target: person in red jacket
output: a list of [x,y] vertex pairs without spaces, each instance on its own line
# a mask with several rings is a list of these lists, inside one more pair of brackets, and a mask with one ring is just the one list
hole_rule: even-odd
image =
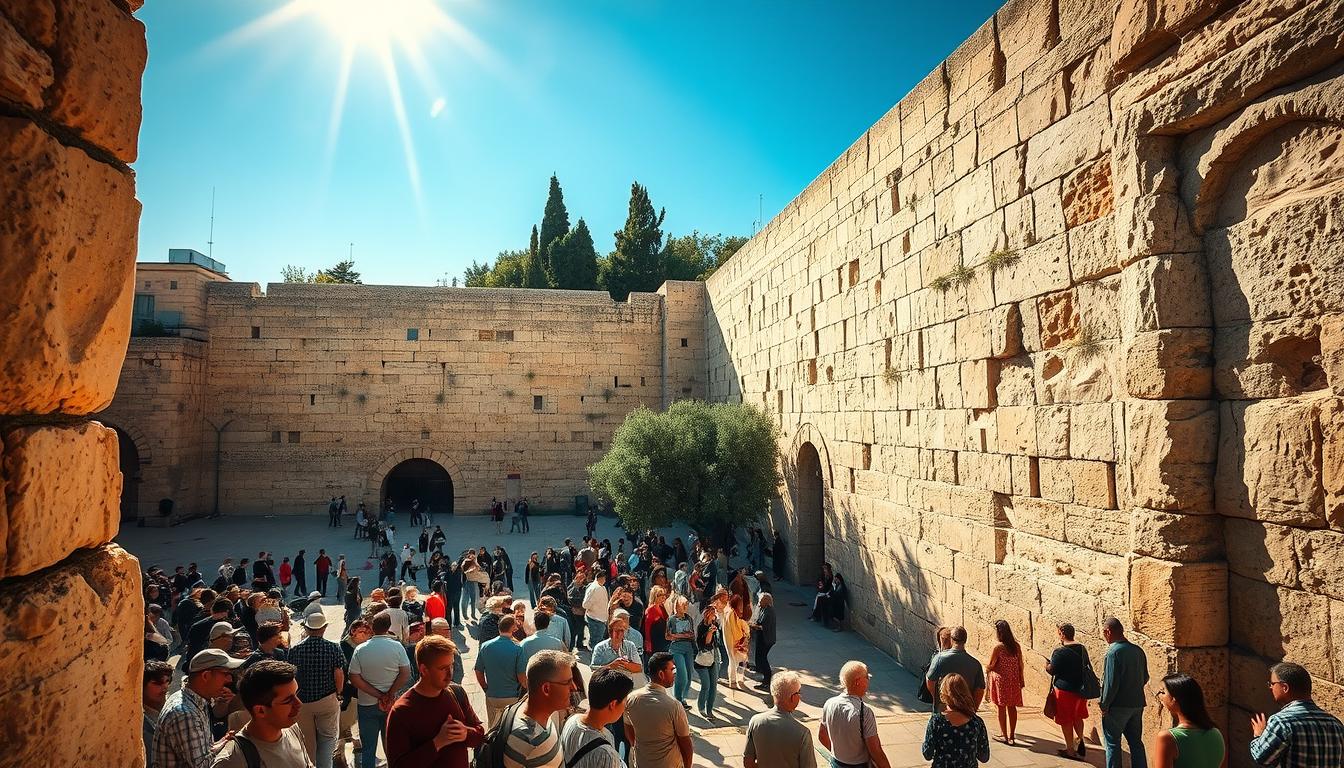
[[444,585],[442,581],[435,581],[433,585],[430,594],[426,597],[424,610],[426,620],[431,621],[436,618],[446,618],[446,604],[442,596],[444,589]]
[[282,590],[282,594],[288,594],[290,583],[291,585],[293,576],[290,558],[286,556],[279,567],[279,579]]
[[332,564],[330,557],[325,553],[325,549],[319,549],[319,555],[314,562],[316,574],[318,590],[324,598],[327,594],[327,586]]
[[430,634],[416,645],[415,660],[420,672],[420,680],[399,697],[388,712],[385,737],[385,750],[389,768],[468,768],[468,749],[479,746],[484,740],[484,727],[472,708],[462,687],[452,682],[456,646],[446,637]]

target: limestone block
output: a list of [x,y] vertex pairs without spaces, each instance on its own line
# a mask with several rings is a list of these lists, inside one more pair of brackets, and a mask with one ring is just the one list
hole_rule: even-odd
[[1004,75],[1010,79],[1018,75],[1054,44],[1057,31],[1051,27],[1058,25],[1053,19],[1054,8],[1049,4],[1040,3],[1033,0],[1009,0],[995,14],[998,43],[1004,60]]
[[1337,399],[1328,399],[1321,402],[1320,415],[1322,446],[1322,481],[1327,520],[1331,526],[1338,530],[1344,530],[1344,403]]
[[1065,77],[1063,71],[1054,74],[1039,86],[1024,93],[1015,106],[1017,115],[1018,128],[1021,140],[1026,141],[1050,126],[1064,116],[1068,111],[1068,102]]
[[1110,45],[1116,69],[1122,71],[1134,71],[1163,50],[1178,42],[1182,34],[1196,26],[1217,11],[1221,4],[1214,0],[1121,0],[1115,16]]
[[1130,514],[1111,508],[1099,508],[1075,504],[1065,506],[1064,541],[1091,549],[1116,555],[1123,555],[1130,551]]
[[1075,291],[1071,289],[1045,295],[1038,298],[1036,304],[1040,319],[1041,349],[1050,349],[1070,342],[1077,336],[1080,325]]
[[19,427],[4,433],[4,485],[8,505],[6,527],[8,557],[2,572],[6,576],[24,575],[56,563],[78,548],[98,546],[114,537],[118,529],[122,480],[118,465],[118,446],[115,431],[88,421],[73,427]]
[[1069,346],[1046,351],[1033,357],[1037,370],[1037,401],[1043,403],[1098,403],[1114,399],[1116,374],[1112,360],[1116,347],[1115,342],[1095,338],[1083,345],[1081,335],[1079,341]]
[[[1260,657],[1234,647],[1229,652],[1229,677],[1232,683],[1229,689],[1229,697],[1235,707],[1245,712],[1244,721],[1240,725],[1240,730],[1245,732],[1246,738],[1240,743],[1248,743],[1251,735],[1249,726],[1250,712],[1271,713],[1277,711],[1278,707],[1269,691],[1267,684],[1270,678],[1269,668],[1274,662]],[[1231,723],[1236,730],[1238,724],[1235,720]]]
[[[1335,638],[1344,637],[1344,601],[1338,600],[1329,600],[1330,637]],[[1344,643],[1334,643],[1334,653],[1332,659],[1333,668],[1336,674],[1337,680],[1344,671]]]
[[1012,481],[1010,459],[1007,455],[974,451],[964,451],[959,454],[958,463],[958,479],[961,484],[998,492],[1006,495],[1012,493]]
[[1037,453],[1042,456],[1064,459],[1070,455],[1071,435],[1070,408],[1063,405],[1038,406],[1035,410]]
[[1060,540],[1064,539],[1065,512],[1063,502],[1019,495],[1013,498],[1011,506],[1004,506],[1009,525],[1014,529],[1037,535]]
[[1208,281],[1203,259],[1199,254],[1175,254],[1144,258],[1126,267],[1122,273],[1121,300],[1126,335],[1168,328],[1208,327],[1211,323],[1208,302],[1196,298],[1208,295]]
[[1289,527],[1227,517],[1224,522],[1224,531],[1229,571],[1237,575],[1279,586],[1296,588],[1300,586],[1298,561],[1294,543],[1295,529]]
[[1002,361],[999,370],[999,379],[996,391],[996,401],[1001,406],[1024,406],[1035,405],[1036,401],[1034,378],[1034,368],[1030,357],[1022,354]]
[[1066,235],[1060,234],[1037,244],[1020,250],[1018,261],[993,273],[994,297],[1001,303],[1015,302],[1067,288],[1070,282]]
[[[1300,569],[1301,587],[1309,592],[1326,595],[1337,600],[1344,600],[1344,532],[1325,530],[1297,530],[1294,537],[1296,555],[1295,560]],[[1338,670],[1343,675],[1344,670]]]
[[1071,458],[1110,462],[1117,461],[1117,439],[1114,426],[1114,409],[1110,403],[1077,404],[1070,408],[1070,421],[1069,454]]
[[1125,348],[1125,378],[1126,390],[1131,397],[1146,399],[1204,399],[1212,395],[1213,376],[1212,331],[1204,328],[1179,328],[1140,333],[1127,341]]
[[[0,348],[6,351],[0,370],[0,414],[63,412],[80,415],[100,410],[111,401],[126,350],[134,285],[134,258],[139,207],[130,177],[61,144],[30,123],[16,119],[0,119],[0,143],[6,159],[0,163],[0,253],[23,255],[0,260]],[[48,307],[43,313],[28,311],[33,307]]]
[[21,33],[41,47],[48,48],[55,43],[56,35],[56,16],[54,0],[0,0],[0,13],[7,17]]
[[1320,317],[1320,328],[1319,341],[1321,349],[1321,363],[1332,391],[1339,396],[1344,396],[1344,315],[1332,314]]
[[1031,456],[1013,455],[1010,459],[1010,467],[1012,475],[1013,491],[1019,497],[1034,497],[1039,495],[1039,469],[1037,459]]
[[1329,618],[1329,598],[1296,590],[1279,587],[1233,574],[1228,579],[1228,607],[1231,643],[1268,659],[1291,659],[1307,668],[1316,677],[1330,679],[1332,650],[1321,639],[1321,630]]
[[1324,389],[1328,384],[1328,375],[1323,368],[1325,345],[1322,325],[1314,318],[1302,317],[1218,327],[1214,339],[1214,384],[1223,399],[1261,399],[1293,396]]
[[48,110],[54,118],[125,163],[135,162],[141,117],[139,90],[147,56],[144,25],[111,0],[70,0],[57,5],[57,36],[54,53],[58,77],[48,96]]
[[1221,430],[1216,481],[1216,498],[1220,514],[1288,525],[1320,527],[1326,524],[1321,475],[1321,433],[1317,400],[1286,398],[1277,400],[1224,402],[1221,406]]
[[[1136,507],[1131,514],[1131,549],[1135,554],[1165,560],[1180,562],[1194,562],[1218,559],[1224,555],[1223,517],[1204,514],[1191,515]],[[1229,551],[1229,567],[1235,571],[1238,566]],[[1228,550],[1232,546],[1229,532]]]
[[1177,401],[1131,401],[1125,408],[1127,448],[1130,472],[1130,485],[1136,506],[1161,510],[1206,513],[1212,511],[1213,495],[1212,491],[1216,450],[1214,437],[1218,431],[1218,413],[1209,401],[1181,400]]
[[1030,199],[1022,197],[1026,194],[1025,179],[1025,166],[1026,150],[1025,145],[1020,144],[996,156],[991,162],[995,207],[1000,208],[1016,203],[1020,204],[1018,208],[1006,212],[1014,217],[1006,222],[1011,228],[1007,230],[1008,242],[1011,247],[1020,247],[1026,243],[1025,234],[1034,230],[1033,214],[1030,207]]
[[[1005,602],[1035,613],[1040,612],[1040,589],[1038,577],[1029,571],[992,563],[989,567],[990,581],[989,594]],[[1027,637],[1020,637],[1023,642],[1027,641]]]
[[1037,454],[1036,418],[1034,408],[1027,406],[1000,407],[995,411],[998,443],[998,450],[1008,454],[1033,455]]
[[1072,228],[1109,216],[1114,211],[1114,195],[1111,180],[1111,162],[1109,154],[1104,154],[1101,158],[1073,172],[1065,177],[1063,184],[1063,201],[1066,225]]
[[987,359],[970,361],[961,364],[959,378],[961,390],[961,407],[976,409],[994,408],[997,404],[996,394],[1000,364],[998,360]]
[[1053,179],[1059,178],[1102,156],[1109,147],[1111,139],[1109,105],[1102,100],[1093,105],[1065,116],[1031,138],[1028,143],[1027,176],[1028,187],[1034,189]]
[[1074,499],[1073,480],[1067,460],[1058,460],[1042,458],[1039,462],[1039,476],[1041,496],[1044,498],[1063,503],[1071,503]]
[[1073,500],[1082,505],[1112,510],[1116,508],[1116,491],[1114,479],[1114,465],[1106,462],[1094,461],[1070,460],[1068,464]]
[[[1048,581],[1042,581],[1040,585],[1041,603],[1041,614],[1052,627],[1067,622],[1084,631],[1096,632],[1100,621],[1099,615],[1100,607],[1096,597],[1080,591],[1063,587]],[[1099,666],[1102,659],[1095,659],[1094,667]]]
[[[143,765],[143,749],[137,726],[141,715],[142,635],[141,580],[137,561],[114,544],[79,552],[55,567],[27,577],[8,578],[0,586],[0,658],[5,659],[9,676],[6,703],[28,714],[27,718],[7,718],[3,736],[10,759],[20,763],[48,765]],[[97,717],[84,718],[73,738],[65,712],[97,712]]]
[[42,105],[42,93],[54,80],[51,60],[44,52],[33,47],[4,16],[0,14],[0,98],[21,104],[34,109],[40,109]]
[[1119,255],[1115,243],[1115,227],[1114,220],[1107,216],[1068,229],[1068,244],[1071,274],[1074,281],[1082,281],[1119,273],[1120,269]]
[[1132,561],[1130,577],[1130,594],[1133,622],[1136,629],[1151,638],[1176,646],[1224,646],[1228,640],[1228,577],[1226,563],[1176,563],[1140,557]]

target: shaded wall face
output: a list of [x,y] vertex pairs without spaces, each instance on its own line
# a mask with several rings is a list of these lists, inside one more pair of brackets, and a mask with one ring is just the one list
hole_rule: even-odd
[[[11,762],[36,765],[143,764],[139,719],[142,664],[140,577],[136,560],[110,542],[117,530],[121,484],[116,434],[88,417],[112,400],[129,332],[139,206],[129,165],[135,158],[140,116],[140,80],[146,57],[144,30],[123,4],[106,0],[51,0],[0,4],[0,178],[0,473],[4,491],[0,514],[0,650],[6,682],[5,711],[25,714],[4,729],[6,757]],[[69,730],[71,720],[82,724],[76,738]]]
[[801,468],[789,466],[804,441],[817,446],[825,466],[824,552],[852,586],[854,627],[916,667],[926,659],[937,624],[965,624],[980,655],[991,650],[993,620],[1008,619],[1028,650],[1028,687],[1044,689],[1041,661],[1055,645],[1055,624],[1072,622],[1096,658],[1103,651],[1098,622],[1116,614],[1148,653],[1153,678],[1176,668],[1198,676],[1217,715],[1244,731],[1246,709],[1265,709],[1265,666],[1294,656],[1316,674],[1319,698],[1342,711],[1335,553],[1341,542],[1338,402],[1344,351],[1341,347],[1340,105],[1340,4],[1309,1],[1278,15],[1259,3],[1011,2],[865,134],[709,281],[706,325],[711,398],[760,404],[782,424],[786,483],[776,515],[795,559],[810,536],[798,505]]

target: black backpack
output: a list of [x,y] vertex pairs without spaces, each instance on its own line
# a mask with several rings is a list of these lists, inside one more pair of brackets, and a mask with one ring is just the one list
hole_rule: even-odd
[[509,736],[513,729],[515,723],[517,710],[522,706],[523,702],[519,701],[506,709],[494,727],[487,731],[481,744],[476,750],[472,764],[473,768],[504,768],[504,756]]

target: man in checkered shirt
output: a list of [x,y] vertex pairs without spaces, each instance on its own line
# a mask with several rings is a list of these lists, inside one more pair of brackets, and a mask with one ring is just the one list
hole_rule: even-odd
[[1250,744],[1251,757],[1258,764],[1275,768],[1338,768],[1344,765],[1344,726],[1339,719],[1320,709],[1311,699],[1312,681],[1310,674],[1300,665],[1288,661],[1271,666],[1269,686],[1274,700],[1281,705],[1280,711],[1267,718],[1263,713],[1255,715],[1250,722],[1254,737]]
[[290,649],[287,660],[297,668],[295,678],[298,683],[298,696],[303,705],[299,715],[298,723],[309,757],[318,768],[331,768],[335,748],[339,738],[340,693],[345,683],[345,657],[339,645],[323,638],[327,622],[323,613],[317,612],[304,616],[305,639]]
[[187,677],[181,689],[168,697],[161,712],[153,742],[153,768],[208,768],[214,757],[232,736],[232,731],[217,743],[212,739],[209,710],[212,700],[230,694],[226,687],[242,660],[231,657],[224,650],[209,648],[194,655],[187,667]]

